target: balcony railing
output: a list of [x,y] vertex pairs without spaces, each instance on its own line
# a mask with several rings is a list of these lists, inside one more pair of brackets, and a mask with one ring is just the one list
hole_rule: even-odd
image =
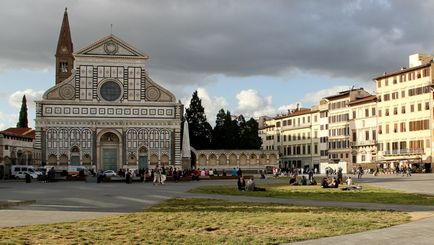
[[387,156],[398,155],[422,155],[424,154],[424,150],[422,149],[399,149],[401,150],[397,150],[385,151],[384,150],[383,155]]
[[368,140],[366,141],[360,141],[350,142],[351,146],[361,146],[372,145],[376,145],[376,141],[374,140]]

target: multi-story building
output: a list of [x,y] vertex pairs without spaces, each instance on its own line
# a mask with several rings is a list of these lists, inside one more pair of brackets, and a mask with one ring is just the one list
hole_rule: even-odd
[[41,165],[41,155],[40,151],[35,151],[33,147],[35,136],[35,131],[30,128],[9,128],[0,132],[0,179],[4,178],[8,178],[10,175],[10,170],[12,165]]
[[265,126],[261,130],[261,136],[263,140],[263,149],[270,150],[276,149],[279,153],[280,167],[285,169],[294,168],[304,169],[315,168],[319,169],[319,131],[320,127],[319,120],[319,111],[317,107],[313,107],[312,109],[304,108],[298,108],[288,112],[288,114],[276,117],[267,121]]
[[351,155],[352,151],[350,141],[350,103],[359,99],[369,96],[370,94],[361,88],[339,92],[337,95],[329,96],[323,99],[328,100],[328,149],[329,163],[340,164],[339,167],[343,166],[345,172],[348,169],[352,159]]
[[357,99],[349,103],[350,109],[352,113],[350,123],[350,131],[351,137],[350,142],[352,150],[352,167],[354,169],[360,166],[364,168],[376,168],[377,138],[377,124],[376,101],[377,97],[373,95],[361,99]]
[[328,154],[328,101],[324,99],[322,99],[319,104],[318,106],[319,112],[319,124],[320,128],[319,133],[319,143],[320,159],[320,163],[328,163],[329,159]]
[[432,88],[434,79],[433,75],[433,56],[418,54],[414,54],[409,57],[409,68],[402,67],[400,70],[384,74],[375,78],[377,95],[378,133],[378,160],[385,168],[389,167],[394,168],[400,165],[419,165],[424,164],[424,167],[430,169],[432,161],[432,109],[433,95]]

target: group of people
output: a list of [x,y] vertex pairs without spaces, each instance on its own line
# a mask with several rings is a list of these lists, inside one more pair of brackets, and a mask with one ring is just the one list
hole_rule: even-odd
[[264,188],[257,187],[253,176],[251,177],[246,181],[243,176],[239,176],[238,179],[237,186],[238,184],[238,190],[241,191],[266,191],[266,189]]
[[330,178],[324,177],[321,182],[321,187],[324,188],[338,188],[339,186],[339,182],[336,177],[331,178],[331,180],[328,179]]

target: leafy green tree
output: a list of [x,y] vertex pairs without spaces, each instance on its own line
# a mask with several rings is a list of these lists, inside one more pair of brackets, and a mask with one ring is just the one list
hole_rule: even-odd
[[262,140],[259,136],[258,132],[259,128],[258,124],[256,120],[252,118],[251,118],[245,123],[245,127],[242,127],[240,138],[240,148],[243,149],[260,149],[260,148],[262,144]]
[[195,91],[192,96],[190,103],[189,108],[186,109],[186,114],[185,118],[189,125],[189,129],[190,143],[194,148],[199,149],[208,149],[211,145],[212,133],[212,129],[211,125],[207,121],[206,116],[204,112],[204,108],[202,105],[201,100],[198,96],[197,91]]
[[28,128],[28,115],[27,110],[28,112],[27,105],[26,96],[24,95],[22,99],[22,103],[19,115],[19,120],[17,124],[17,128]]
[[212,145],[214,149],[239,149],[240,135],[240,130],[237,119],[232,119],[232,114],[228,111],[225,112],[222,108],[218,113],[216,117],[216,124],[213,130]]

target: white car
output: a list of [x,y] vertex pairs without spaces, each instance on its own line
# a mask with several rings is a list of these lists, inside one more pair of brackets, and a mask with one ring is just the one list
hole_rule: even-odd
[[103,172],[103,175],[107,177],[117,176],[116,172],[115,172],[112,170],[107,170]]
[[[25,172],[19,172],[15,174],[15,178],[20,179],[25,179],[26,174],[27,173]],[[28,173],[31,177],[33,179],[37,179],[38,177],[39,176],[35,173],[31,173],[27,172]]]

